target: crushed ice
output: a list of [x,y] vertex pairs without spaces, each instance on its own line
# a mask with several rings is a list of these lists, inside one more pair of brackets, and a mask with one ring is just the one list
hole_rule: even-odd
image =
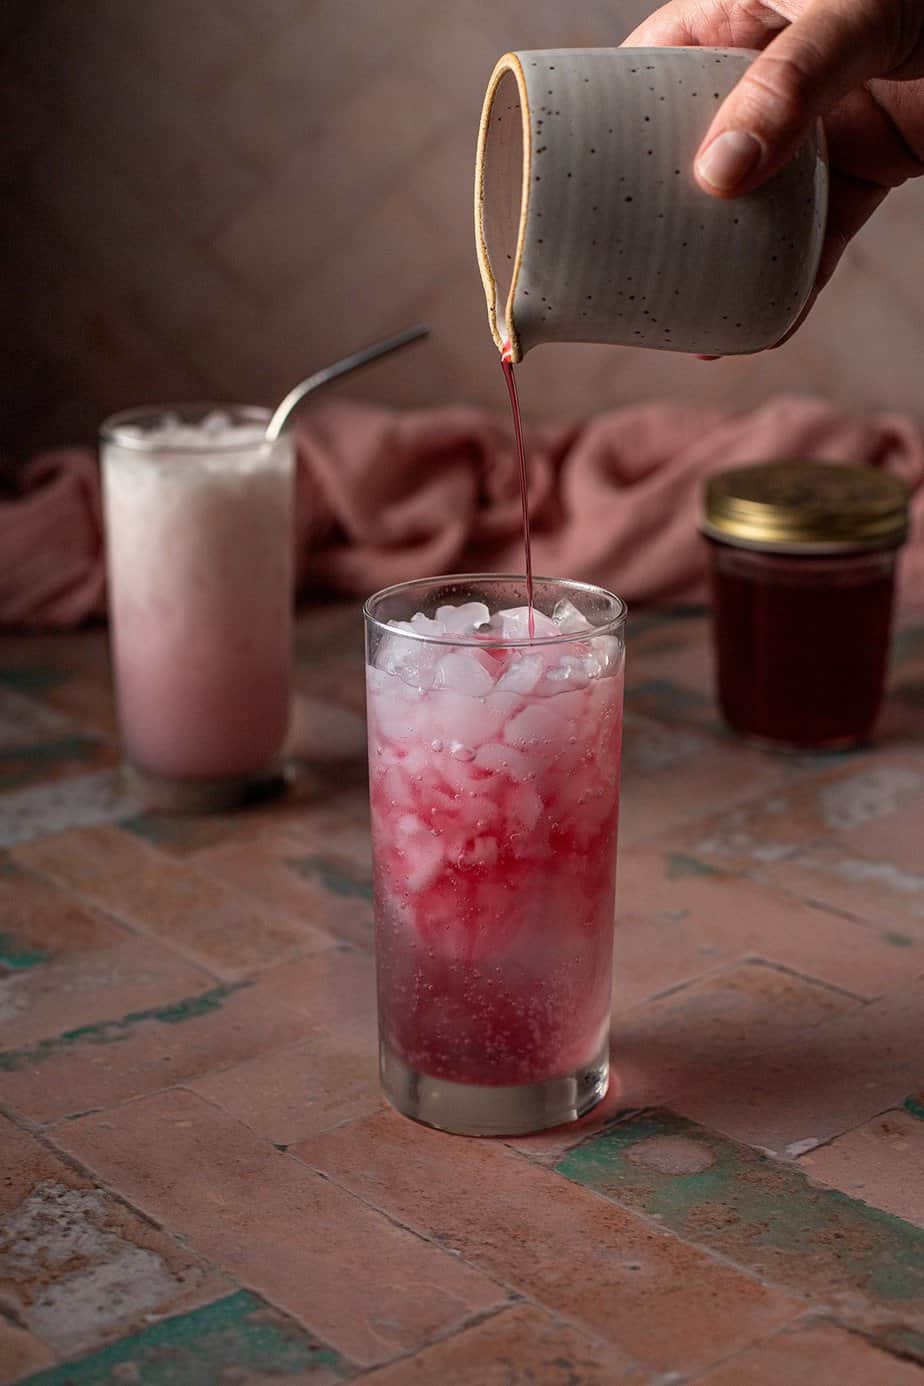
[[[481,602],[469,602],[456,607],[449,605],[437,607],[435,624],[442,625],[442,636],[451,634],[469,636],[490,622],[489,608]],[[411,619],[417,620],[421,613]]]
[[[593,624],[565,597],[557,602],[551,616],[534,609],[534,636],[540,641],[565,634],[576,638],[564,645],[516,644],[530,639],[528,606],[500,610],[492,616],[487,606],[479,602],[440,606],[432,619],[419,611],[408,621],[393,620],[388,623],[396,638],[384,637],[375,656],[376,669],[395,676],[418,693],[439,689],[469,698],[483,699],[492,693],[545,697],[585,688],[592,679],[617,670],[621,655],[621,641],[616,637],[595,634]],[[407,636],[481,641],[485,644],[459,644],[448,650],[438,644]]]
[[264,429],[257,423],[236,423],[227,411],[213,410],[196,423],[184,421],[174,413],[164,413],[153,427],[142,429],[135,425],[124,425],[117,430],[116,443],[120,437],[129,442],[143,441],[146,445],[165,449],[212,450],[219,448],[233,448],[257,446],[264,441]]

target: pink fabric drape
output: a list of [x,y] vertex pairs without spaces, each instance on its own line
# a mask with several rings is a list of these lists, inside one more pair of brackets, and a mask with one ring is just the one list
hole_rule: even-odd
[[[821,400],[782,396],[751,412],[735,414],[658,402],[609,412],[577,425],[526,429],[536,572],[602,582],[636,603],[702,599],[705,552],[696,528],[704,478],[732,464],[781,458],[858,462],[886,468],[905,479],[913,493],[913,533],[902,563],[902,599],[924,606],[924,433],[911,419],[896,415],[853,417]],[[298,429],[297,559],[300,590],[319,588],[360,596],[391,582],[449,571],[523,571],[516,463],[509,426],[502,417],[464,405],[403,412],[353,402],[315,407]],[[97,467],[90,451],[67,449],[44,453],[25,467],[15,496],[0,501],[0,625],[61,628],[104,613],[103,545]]]

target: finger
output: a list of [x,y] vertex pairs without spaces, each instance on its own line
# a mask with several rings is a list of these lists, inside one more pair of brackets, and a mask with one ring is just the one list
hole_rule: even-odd
[[[924,82],[881,82],[873,80],[856,89],[843,98],[824,120],[830,167],[862,184],[871,183],[890,188],[924,174]],[[912,110],[905,111],[905,97],[912,96],[914,104]]]
[[887,196],[888,189],[876,184],[843,177],[833,181],[829,192],[828,215],[825,240],[816,278],[816,288],[819,292],[830,280],[843,254],[850,242]]
[[761,49],[788,21],[768,7],[719,3],[715,0],[671,0],[644,20],[624,41],[622,46],[723,46]]
[[889,69],[893,65],[895,36],[882,6],[857,7],[848,0],[814,0],[804,14],[785,29],[759,55],[717,113],[699,151],[695,165],[696,178],[705,190],[721,196],[735,196],[759,186],[791,157],[817,117],[829,111],[842,96],[858,84]]
[[685,7],[669,2],[647,17],[623,42],[621,46],[697,46],[712,40],[695,37],[693,17],[688,18]]
[[808,301],[796,321],[788,331],[769,349],[776,350],[787,344],[792,337],[797,332],[811,312],[821,289],[815,286]]
[[799,329],[814,307],[820,293],[826,287],[850,242],[887,195],[888,189],[860,180],[840,177],[832,181],[829,197],[829,208],[825,239],[813,290],[808,302],[793,325],[772,349],[776,349],[786,344]]

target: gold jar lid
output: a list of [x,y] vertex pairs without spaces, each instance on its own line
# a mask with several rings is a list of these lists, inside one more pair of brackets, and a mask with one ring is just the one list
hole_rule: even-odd
[[874,467],[806,461],[783,461],[735,468],[713,476],[706,485],[703,532],[713,538],[743,547],[787,553],[829,553],[897,546],[907,536],[909,507],[908,491],[901,479]]

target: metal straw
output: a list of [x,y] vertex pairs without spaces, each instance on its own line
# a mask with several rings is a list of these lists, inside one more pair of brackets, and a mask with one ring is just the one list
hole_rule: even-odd
[[266,430],[266,439],[271,442],[278,438],[298,405],[309,394],[321,386],[337,378],[428,335],[430,330],[427,326],[418,324],[394,336],[358,351],[315,373],[294,387],[284,398],[273,413]]

